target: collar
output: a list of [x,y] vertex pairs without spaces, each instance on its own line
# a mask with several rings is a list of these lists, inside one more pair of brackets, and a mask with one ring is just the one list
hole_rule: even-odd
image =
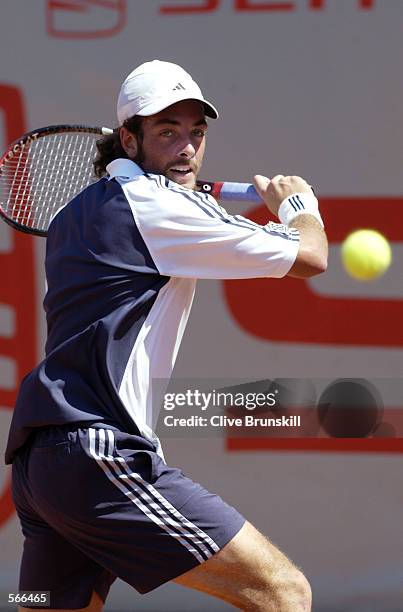
[[118,158],[109,163],[106,167],[109,176],[109,180],[110,180],[116,177],[131,179],[144,174],[143,170],[136,163],[129,159],[125,158]]

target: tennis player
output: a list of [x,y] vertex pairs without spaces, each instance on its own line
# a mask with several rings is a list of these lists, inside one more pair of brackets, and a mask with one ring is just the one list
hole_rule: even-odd
[[189,314],[197,278],[234,279],[293,276],[303,278],[325,271],[327,258],[327,243],[316,199],[307,181],[295,176],[255,177],[256,187],[268,207],[281,221],[261,226],[240,216],[229,216],[211,196],[193,191],[205,154],[207,118],[216,119],[219,114],[187,72],[172,63],[153,61],[141,65],[128,76],[121,87],[117,105],[119,128],[100,142],[95,168],[100,180],[85,189],[55,216],[48,231],[46,262],[48,289],[44,302],[48,327],[45,359],[22,381],[10,431],[5,461],[13,464],[13,495],[25,538],[19,587],[23,591],[50,591],[50,609],[100,611],[117,576],[144,594],[171,580],[217,597],[247,611],[300,612],[311,610],[310,584],[298,568],[235,509],[165,462],[161,446],[152,429],[159,406],[152,402],[151,380],[170,377]]

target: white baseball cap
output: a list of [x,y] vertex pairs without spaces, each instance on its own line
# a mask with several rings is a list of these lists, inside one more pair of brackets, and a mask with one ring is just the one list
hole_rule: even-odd
[[199,86],[183,68],[173,63],[158,60],[154,60],[142,64],[127,76],[121,87],[117,104],[117,113],[119,125],[122,125],[125,120],[135,115],[148,116],[155,114],[175,103],[184,100],[191,99],[198,100],[203,104],[206,115],[212,118],[218,118],[218,113],[215,107],[209,102],[205,100]]

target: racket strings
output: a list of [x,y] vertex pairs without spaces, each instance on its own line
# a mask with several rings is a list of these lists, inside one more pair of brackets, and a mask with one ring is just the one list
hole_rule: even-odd
[[46,231],[53,216],[79,192],[95,180],[92,171],[92,163],[96,150],[95,143],[99,135],[82,133],[64,133],[51,135],[26,143],[10,159],[3,161],[0,176],[0,204],[8,217],[24,226],[41,231]]

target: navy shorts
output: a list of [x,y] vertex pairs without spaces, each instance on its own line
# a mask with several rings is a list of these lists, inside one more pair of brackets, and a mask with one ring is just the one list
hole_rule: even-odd
[[89,427],[73,429],[69,426],[40,429],[13,462],[13,495],[25,538],[20,574],[19,590],[28,591],[50,591],[50,608],[73,609],[87,607],[94,589],[105,602],[111,583],[118,577],[128,583],[141,593],[145,593],[193,568],[208,559],[234,537],[246,521],[235,509],[188,478],[179,469],[168,467],[156,453],[153,445],[145,439],[108,428]]

